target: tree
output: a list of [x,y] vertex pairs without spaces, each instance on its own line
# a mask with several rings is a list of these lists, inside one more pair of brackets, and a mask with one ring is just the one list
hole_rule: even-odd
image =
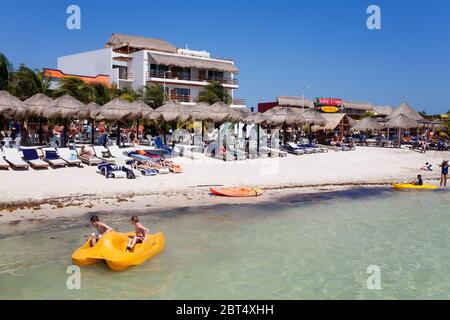
[[131,88],[125,88],[121,90],[119,90],[119,97],[122,99],[127,101],[131,103],[135,101],[139,98],[139,94]]
[[210,81],[212,82],[208,85],[207,85],[204,91],[200,92],[198,99],[199,102],[205,102],[211,104],[213,104],[219,102],[223,102],[226,104],[230,104],[232,103],[232,99],[229,93],[228,92],[219,81]]
[[103,105],[111,101],[114,96],[115,92],[115,88],[108,88],[105,84],[101,83],[94,83],[91,85],[93,89],[95,94],[95,98],[94,102],[95,102],[99,105]]
[[12,72],[12,65],[4,54],[0,52],[0,90],[7,90],[8,88],[10,77],[10,72]]
[[155,109],[163,105],[164,103],[164,89],[162,85],[158,84],[155,84],[151,86],[145,86],[141,91],[140,89],[140,94],[142,98],[143,101],[153,109]]
[[371,118],[375,117],[375,113],[371,111],[366,111],[362,116],[362,118],[366,118],[370,117]]
[[96,91],[93,85],[88,84],[79,78],[72,77],[59,78],[60,87],[54,93],[55,97],[58,97],[67,94],[73,97],[81,102],[86,104],[92,102],[96,101]]
[[20,99],[24,100],[38,93],[49,94],[50,89],[49,88],[51,79],[47,77],[41,72],[38,70],[33,70],[27,67],[23,64],[21,64],[18,70],[10,74],[10,78],[9,91],[14,95]]

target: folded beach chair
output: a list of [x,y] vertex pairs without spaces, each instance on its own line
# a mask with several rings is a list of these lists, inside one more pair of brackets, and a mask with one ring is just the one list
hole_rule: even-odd
[[43,148],[44,158],[44,160],[50,164],[53,168],[58,167],[65,167],[67,166],[67,162],[62,159],[61,158],[55,148]]
[[85,148],[93,154],[91,155],[93,156],[89,157],[85,155],[81,155],[81,148],[76,148],[76,151],[78,155],[78,158],[83,162],[89,165],[89,166],[96,165],[97,165],[103,162],[103,161],[95,156],[93,155],[95,154],[91,147],[87,147]]
[[104,161],[115,165],[116,163],[117,165],[115,158],[113,158],[108,149],[103,146],[93,146],[94,152],[97,158],[98,158]]
[[4,159],[4,155],[3,150],[4,149],[0,148],[0,169],[4,169],[8,170],[10,167],[10,166]]
[[67,148],[59,148],[58,150],[60,158],[64,160],[68,165],[76,165],[81,166],[82,162],[78,158],[78,156],[76,150]]
[[22,151],[25,161],[28,162],[33,169],[48,169],[49,165],[49,164],[44,161],[40,158],[38,153],[36,149],[23,149]]
[[108,146],[108,150],[111,156],[117,160],[118,160],[125,163],[134,159],[128,156],[122,151],[120,149],[117,145],[112,145],[114,146]]
[[27,169],[29,168],[29,164],[23,160],[19,150],[12,148],[6,148],[2,151],[4,152],[5,159],[12,167],[16,169],[19,168],[23,168]]
[[294,143],[292,142],[287,142],[282,148],[289,153],[296,155],[302,155],[306,153],[306,151],[302,148],[301,148]]
[[105,175],[106,178],[116,178],[114,179],[123,178],[127,178],[127,172],[122,169],[122,167],[116,166],[114,166],[109,163],[104,162],[98,165],[98,168],[101,174]]

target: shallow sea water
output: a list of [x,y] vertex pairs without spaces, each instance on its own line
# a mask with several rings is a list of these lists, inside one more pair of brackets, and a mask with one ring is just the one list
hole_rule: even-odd
[[[188,209],[144,215],[140,212],[142,222],[154,232],[163,231],[166,237],[166,250],[143,265],[121,273],[111,272],[104,263],[81,269],[81,290],[66,289],[67,268],[71,263],[71,254],[93,230],[84,222],[65,222],[61,228],[53,226],[22,236],[0,238],[0,299],[450,299],[450,198],[448,192],[396,192],[380,189],[356,189],[345,192],[301,195],[270,205],[222,206],[211,208]],[[128,222],[131,212],[104,217],[110,225],[124,232],[132,228]],[[381,271],[381,290],[367,289],[368,266],[377,265]]]

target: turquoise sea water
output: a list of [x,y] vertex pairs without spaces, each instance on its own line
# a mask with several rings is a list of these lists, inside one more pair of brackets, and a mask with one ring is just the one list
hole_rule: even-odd
[[[142,222],[154,231],[163,231],[166,237],[166,250],[143,265],[122,273],[113,273],[103,264],[81,269],[81,290],[66,289],[66,269],[71,263],[71,253],[83,243],[83,237],[93,231],[85,221],[66,221],[63,228],[52,227],[23,236],[0,238],[0,299],[254,299],[450,299],[450,198],[448,192],[394,192],[387,190],[370,189],[315,195],[300,195],[272,205],[256,206],[224,206],[213,208],[189,209],[145,215],[140,212]],[[369,276],[366,269],[373,264],[380,268],[381,290],[369,290],[366,283]],[[122,232],[131,228],[128,222],[130,212],[104,217]]]

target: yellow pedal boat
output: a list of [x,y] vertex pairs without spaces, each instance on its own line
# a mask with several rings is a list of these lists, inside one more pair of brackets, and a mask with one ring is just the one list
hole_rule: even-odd
[[137,244],[133,252],[126,252],[129,237],[135,235],[135,233],[119,233],[112,231],[105,234],[95,246],[91,247],[89,240],[81,247],[73,253],[72,260],[75,265],[82,266],[87,266],[92,265],[101,261],[105,261],[111,270],[116,271],[123,271],[132,266],[136,266],[140,265],[163,250],[165,245],[165,239],[163,233],[148,235],[146,240],[141,244]]
[[434,185],[424,185],[418,186],[420,185],[406,184],[395,184],[392,186],[396,189],[403,190],[434,190],[439,189],[439,187]]

